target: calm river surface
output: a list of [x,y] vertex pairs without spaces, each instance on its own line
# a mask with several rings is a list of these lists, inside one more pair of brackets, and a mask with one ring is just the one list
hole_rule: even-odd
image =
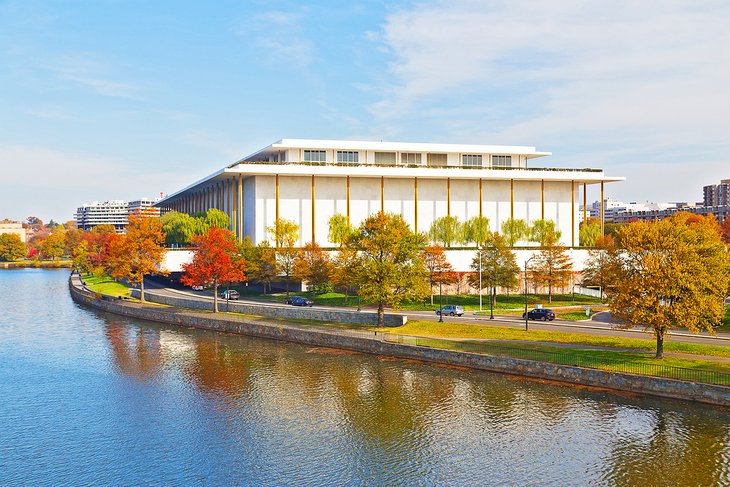
[[500,484],[713,485],[730,483],[730,410],[678,401],[636,397],[536,382],[478,372],[141,322],[83,309],[71,301],[67,288],[68,270],[0,270],[0,485],[134,485],[151,484],[184,485],[489,485]]

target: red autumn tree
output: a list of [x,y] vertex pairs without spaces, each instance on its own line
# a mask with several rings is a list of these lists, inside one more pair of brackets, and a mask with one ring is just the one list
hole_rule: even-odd
[[165,252],[165,235],[162,229],[162,225],[157,218],[147,217],[136,215],[130,215],[128,220],[127,233],[111,253],[110,257],[112,276],[116,278],[124,278],[131,282],[140,286],[141,301],[144,302],[144,276],[151,273],[167,274],[161,267]]
[[218,312],[218,287],[220,283],[235,283],[245,281],[245,262],[239,251],[235,237],[231,231],[212,226],[202,235],[193,237],[192,242],[194,249],[194,256],[191,263],[183,265],[183,275],[180,281],[186,285],[195,285],[211,283],[214,291],[214,312]]
[[442,284],[451,284],[456,281],[457,276],[452,266],[448,261],[446,256],[444,247],[437,245],[424,247],[423,254],[423,259],[425,267],[429,277],[431,300],[433,306],[433,289],[435,285]]

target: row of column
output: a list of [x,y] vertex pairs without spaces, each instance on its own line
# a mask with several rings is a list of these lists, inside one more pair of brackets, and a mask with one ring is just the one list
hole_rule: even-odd
[[229,228],[240,241],[244,239],[243,182],[243,176],[239,174],[217,182],[211,185],[195,189],[175,199],[168,204],[168,209],[184,213],[192,214],[205,212],[211,208],[215,208],[225,213],[230,218]]
[[[243,176],[239,174],[205,187],[195,190],[172,201],[169,205],[169,209],[190,214],[206,211],[210,208],[216,208],[227,214],[230,220],[230,229],[240,241],[244,238]],[[575,247],[576,187],[576,182],[571,180],[571,245]],[[314,241],[315,223],[315,207],[316,195],[315,176],[311,175],[312,227],[311,231]],[[418,232],[418,177],[414,177],[414,229]],[[600,221],[603,233],[604,221],[604,183],[600,182]],[[275,178],[275,208],[276,219],[279,219],[279,174]],[[346,176],[346,206],[348,223],[350,218],[350,176]],[[514,218],[514,180],[510,179],[510,217]],[[541,219],[545,217],[545,181],[541,180]],[[587,184],[583,182],[583,221],[587,220]],[[451,189],[450,178],[446,179],[447,213],[450,217]],[[483,216],[483,180],[479,178],[479,215]],[[380,177],[380,187],[381,211],[384,210],[385,197],[384,188],[384,176]]]

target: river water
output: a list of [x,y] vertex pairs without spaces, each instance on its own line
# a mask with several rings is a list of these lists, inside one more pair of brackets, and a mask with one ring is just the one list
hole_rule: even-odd
[[551,384],[486,373],[143,322],[85,309],[72,302],[67,289],[68,271],[32,269],[0,272],[0,485],[473,485],[588,485],[713,485],[730,483],[730,410],[687,402],[623,395],[605,391]]

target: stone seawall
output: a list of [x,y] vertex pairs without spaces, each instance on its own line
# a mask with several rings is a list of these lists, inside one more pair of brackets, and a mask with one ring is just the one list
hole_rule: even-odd
[[385,336],[367,331],[333,331],[302,326],[278,324],[265,324],[239,317],[204,314],[177,308],[163,308],[122,301],[82,289],[78,277],[74,275],[69,284],[72,297],[76,302],[109,312],[136,318],[181,326],[205,329],[299,343],[315,346],[328,347],[457,366],[547,380],[605,388],[628,392],[688,400],[730,407],[730,388],[713,385],[642,376],[518,359],[438,349],[388,342]]
[[[372,325],[377,325],[377,313],[366,311],[361,312],[346,310],[325,309],[314,307],[289,307],[260,305],[230,301],[221,300],[219,304],[219,310],[226,310],[249,315],[283,319],[302,319],[320,321]],[[203,301],[189,298],[157,294],[152,291],[145,291],[145,299],[151,302],[190,309],[212,311],[214,302],[207,300]],[[386,327],[396,327],[407,323],[407,316],[386,313],[384,318]],[[132,288],[131,293],[134,298],[140,298],[140,291]]]

